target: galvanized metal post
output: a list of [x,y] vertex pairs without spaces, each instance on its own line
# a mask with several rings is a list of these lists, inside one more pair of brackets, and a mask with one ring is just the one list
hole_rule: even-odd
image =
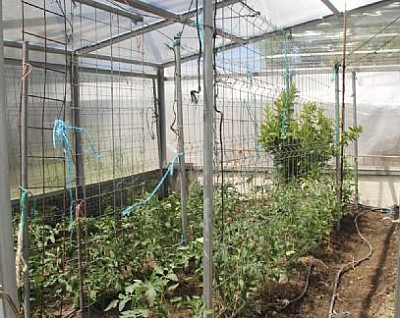
[[[2,0],[0,0],[0,74],[3,74],[0,77],[0,177],[0,230],[0,283],[2,292],[6,294],[18,309],[18,298],[16,282],[15,259],[15,255],[13,245],[13,230],[11,212],[10,185],[9,182],[8,138],[6,106],[5,96],[4,55],[2,13]],[[11,306],[3,297],[0,297],[0,317],[10,318],[15,316]]]
[[[77,226],[76,235],[78,250],[78,260],[79,282],[79,304],[81,317],[85,317],[85,300],[84,283],[83,260],[82,231],[80,223],[80,218],[86,216],[86,197],[85,180],[84,157],[84,152],[82,144],[82,137],[80,131],[75,131],[74,137],[75,145],[75,155],[76,177],[76,205],[75,210]],[[80,112],[80,90],[79,67],[78,55],[73,54],[72,56],[70,68],[71,80],[72,108],[71,106],[73,126],[77,127],[81,127]]]
[[[76,199],[82,200],[85,202],[86,197],[85,182],[84,156],[84,152],[82,144],[82,137],[80,131],[75,131],[74,137],[75,145],[75,153],[76,175]],[[71,106],[72,114],[73,126],[77,127],[81,127],[80,110],[80,90],[79,67],[79,63],[77,55],[73,54],[71,62],[71,80],[72,108]],[[84,215],[86,215],[85,211],[86,204],[83,204],[83,209]]]
[[23,72],[21,84],[21,112],[20,116],[21,160],[21,196],[27,196],[23,203],[25,205],[20,208],[25,210],[25,220],[23,223],[23,258],[25,262],[23,271],[24,283],[24,318],[30,318],[30,292],[29,269],[29,207],[28,196],[24,192],[28,191],[28,166],[27,164],[28,148],[28,75],[29,47],[29,43],[25,40],[22,47],[23,54],[22,57],[22,64]]
[[[400,223],[396,223],[397,229],[397,268],[396,273],[397,275],[395,293],[395,303],[394,318],[400,318]],[[398,204],[400,207],[400,194],[399,192]],[[400,215],[398,215],[399,220],[400,219]]]
[[339,212],[337,225],[337,229],[340,230],[340,222],[343,215],[343,200],[344,170],[345,156],[344,158],[345,136],[345,122],[346,118],[345,107],[345,98],[346,80],[345,76],[346,72],[346,59],[347,25],[346,27],[347,18],[346,9],[343,15],[343,46],[342,65],[341,63],[342,71],[342,88],[341,95],[342,97],[340,115],[340,131],[339,135],[340,139],[340,157],[339,194]]
[[[355,204],[356,208],[358,208],[359,202],[359,189],[358,180],[359,182],[358,173],[358,136],[354,141],[354,169],[355,197]],[[354,127],[358,127],[357,109],[357,105],[356,84],[356,71],[352,71],[352,85],[353,107],[353,123]]]
[[204,0],[203,8],[204,20],[204,37],[203,41],[204,45],[203,77],[204,95],[203,130],[203,150],[204,182],[203,203],[204,203],[203,212],[203,294],[206,313],[203,317],[211,318],[213,315],[206,312],[213,309],[213,285],[213,217],[214,213],[213,206],[213,132],[214,115],[213,98],[214,93],[213,88],[213,49],[212,45],[213,41],[213,0]]
[[[395,293],[395,309],[394,318],[400,318],[400,223],[396,223],[397,229],[397,247],[398,245],[397,254],[397,275]],[[400,205],[400,193],[399,196],[399,200],[398,205]],[[399,215],[398,218],[400,217]]]
[[[165,87],[164,68],[159,68],[157,72],[157,97],[158,95],[157,104],[157,113],[156,117],[157,123],[157,133],[158,149],[159,165],[161,177],[164,173],[164,171],[166,164],[166,140],[165,107]],[[167,193],[167,188],[166,183],[161,189],[161,197],[165,197]]]
[[[341,200],[340,183],[341,178],[340,151],[339,152],[340,144],[340,101],[339,78],[339,64],[337,63],[334,67],[335,92],[335,130],[336,134],[335,138],[336,152],[335,164],[336,170],[336,186],[337,198],[340,205]],[[339,206],[339,212],[338,210],[337,217],[336,230],[339,231],[340,229],[340,217],[341,209]]]
[[175,75],[175,86],[176,84],[175,91],[177,103],[177,118],[178,140],[178,151],[180,155],[179,160],[180,189],[181,216],[182,222],[182,239],[183,243],[186,243],[188,239],[187,234],[188,223],[187,216],[187,195],[188,197],[187,180],[185,162],[184,133],[183,118],[183,110],[181,76],[181,59],[180,44],[181,38],[179,33],[174,39],[174,49],[176,58]]

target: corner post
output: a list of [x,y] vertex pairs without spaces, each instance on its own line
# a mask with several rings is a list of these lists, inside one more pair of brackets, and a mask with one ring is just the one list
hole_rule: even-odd
[[185,163],[184,133],[183,116],[182,87],[181,64],[181,59],[180,44],[181,38],[179,33],[174,39],[174,48],[176,59],[175,75],[176,81],[176,86],[175,88],[177,104],[177,118],[178,140],[179,165],[180,185],[180,200],[181,208],[182,230],[182,242],[185,243],[188,241],[187,232],[188,225],[187,214],[187,198],[188,194],[187,183],[187,179]]
[[[6,300],[8,299],[18,308],[19,306],[16,281],[15,260],[15,256],[13,242],[14,242],[11,209],[10,187],[9,180],[9,166],[8,137],[5,92],[5,85],[4,75],[0,76],[0,176],[0,211],[0,279],[1,290],[0,305],[0,316],[5,317],[15,317],[11,304]],[[4,52],[2,12],[2,0],[0,0],[0,74],[4,74]]]
[[213,75],[213,35],[214,31],[213,14],[213,0],[204,0],[204,41],[203,79],[204,93],[203,130],[203,148],[204,186],[203,201],[204,205],[203,210],[203,237],[204,241],[203,248],[203,296],[206,313],[203,317],[211,318],[213,314],[207,313],[213,309],[213,249],[213,219],[214,215],[213,198],[213,139],[214,111],[213,103],[214,99]]

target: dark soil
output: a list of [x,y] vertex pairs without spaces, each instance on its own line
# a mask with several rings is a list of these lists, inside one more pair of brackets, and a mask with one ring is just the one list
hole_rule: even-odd
[[[367,212],[358,218],[358,225],[360,231],[373,247],[373,253],[371,257],[356,266],[349,266],[340,278],[334,305],[334,314],[329,317],[329,310],[333,292],[333,285],[338,271],[343,265],[360,259],[368,255],[369,248],[357,232],[354,220],[355,214],[345,217],[342,222],[340,231],[332,235],[330,241],[319,248],[314,257],[303,258],[304,263],[312,262],[314,266],[311,271],[308,290],[304,298],[281,309],[267,307],[271,299],[266,303],[260,317],[295,318],[322,318],[333,317],[370,318],[393,318],[394,292],[396,278],[397,254],[397,232],[394,223],[387,226],[381,221],[385,214],[377,212]],[[304,270],[300,271],[298,277],[271,290],[270,294],[276,292],[276,298],[281,298],[285,293],[288,300],[292,299],[296,293],[302,292],[307,272],[304,265]]]

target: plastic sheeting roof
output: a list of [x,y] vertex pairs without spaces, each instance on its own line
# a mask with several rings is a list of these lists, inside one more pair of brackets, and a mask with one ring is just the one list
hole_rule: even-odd
[[[173,62],[173,54],[170,49],[175,35],[182,32],[182,54],[184,58],[193,59],[198,52],[198,31],[197,26],[202,27],[201,0],[70,0],[32,0],[21,2],[13,0],[3,0],[3,25],[6,47],[18,47],[22,41],[22,21],[24,22],[25,38],[36,48],[44,46],[50,52],[74,51],[82,57],[94,57],[106,60],[118,53],[118,57],[128,63],[137,61],[148,66],[167,65]],[[216,18],[217,36],[216,47],[237,47],[282,34],[289,34],[292,45],[290,54],[296,57],[297,68],[331,67],[335,60],[340,60],[343,43],[343,18],[341,13],[347,10],[347,52],[350,63],[353,67],[365,66],[396,65],[400,62],[400,2],[389,0],[378,1],[368,0],[305,0],[301,1],[285,0],[221,0],[217,2]],[[278,49],[265,57],[272,61],[283,53]],[[15,56],[15,51],[8,50],[5,56]],[[197,1],[200,7],[196,16],[196,5]],[[249,22],[253,27],[248,29]]]

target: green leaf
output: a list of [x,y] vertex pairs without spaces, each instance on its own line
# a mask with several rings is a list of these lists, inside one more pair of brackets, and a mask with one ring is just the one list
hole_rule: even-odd
[[176,274],[175,273],[171,273],[166,276],[169,280],[173,281],[178,282],[178,278]]
[[112,309],[117,307],[119,301],[120,300],[116,299],[114,300],[106,307],[105,311],[108,311]]
[[296,253],[295,252],[294,250],[288,250],[290,251],[286,251],[285,255],[288,256],[290,256]]
[[156,291],[152,285],[149,285],[147,291],[146,290],[145,295],[147,299],[150,306],[151,307],[153,306],[157,295]]
[[173,297],[170,301],[171,303],[175,303],[180,302],[183,298],[179,296],[175,297]]
[[168,287],[168,291],[171,291],[175,289],[179,286],[179,283],[175,283],[177,284],[174,284]]
[[89,296],[91,300],[96,300],[97,294],[98,293],[94,290],[90,290],[89,292]]
[[132,310],[124,311],[121,316],[121,317],[126,318],[145,318],[149,317],[150,313],[151,312],[147,309],[136,309]]
[[118,308],[120,312],[124,310],[122,309],[124,309],[126,304],[128,303],[130,299],[129,297],[126,297],[120,301],[118,307]]
[[133,294],[135,289],[135,284],[131,284],[133,285],[130,285],[125,288],[125,292],[128,294]]

